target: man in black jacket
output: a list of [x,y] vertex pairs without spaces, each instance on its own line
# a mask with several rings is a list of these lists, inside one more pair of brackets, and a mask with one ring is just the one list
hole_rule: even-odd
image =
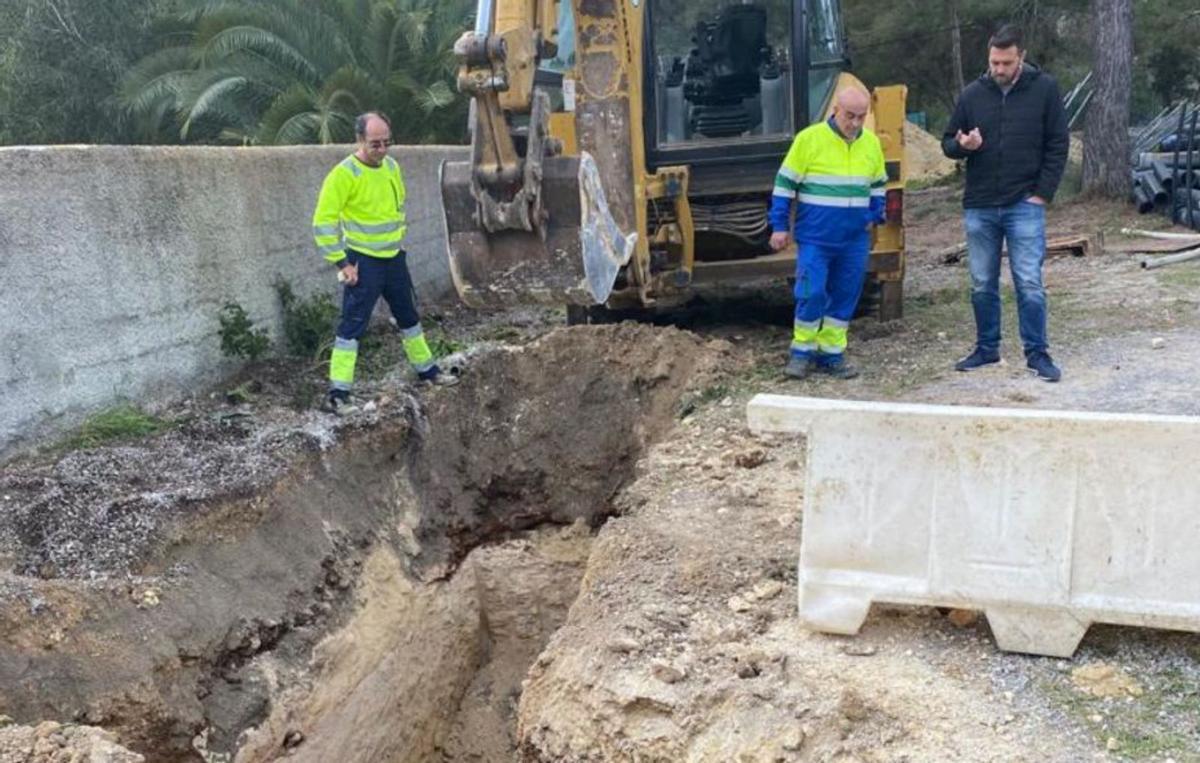
[[952,159],[966,159],[967,169],[963,203],[977,337],[974,351],[956,363],[956,370],[967,371],[1000,361],[1001,313],[999,282],[1002,245],[1006,242],[1017,297],[1020,332],[1028,368],[1044,381],[1057,382],[1062,375],[1048,354],[1045,290],[1041,279],[1045,253],[1045,205],[1053,199],[1065,167],[1069,145],[1067,121],[1056,82],[1048,75],[1026,62],[1019,31],[1006,24],[989,41],[989,71],[962,91],[943,138],[943,152]]

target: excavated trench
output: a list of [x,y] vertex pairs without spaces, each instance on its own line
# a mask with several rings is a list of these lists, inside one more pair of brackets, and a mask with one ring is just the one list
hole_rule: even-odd
[[611,513],[612,497],[630,479],[643,449],[670,426],[686,393],[702,386],[721,360],[721,349],[681,331],[628,325],[564,329],[524,347],[491,349],[474,355],[463,385],[413,398],[403,385],[380,385],[366,410],[331,424],[311,413],[235,418],[205,413],[194,427],[143,444],[69,454],[55,461],[0,469],[0,687],[0,713],[23,725],[48,720],[104,727],[148,761],[402,761],[511,759],[516,748],[513,722],[525,675],[563,620],[580,587],[593,530]]

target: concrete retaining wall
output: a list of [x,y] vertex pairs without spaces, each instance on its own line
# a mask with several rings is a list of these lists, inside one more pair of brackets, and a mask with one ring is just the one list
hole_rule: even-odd
[[[219,352],[218,314],[225,301],[239,302],[257,324],[278,332],[279,310],[272,282],[281,275],[301,294],[337,289],[333,273],[316,252],[311,239],[311,215],[321,180],[330,168],[353,149],[347,146],[266,148],[99,147],[0,148],[0,456],[46,432],[76,423],[86,414],[120,400],[157,401],[212,381],[233,367]],[[408,196],[410,268],[422,303],[453,299],[437,176],[443,158],[466,158],[466,147],[397,147],[392,153],[404,167]]]

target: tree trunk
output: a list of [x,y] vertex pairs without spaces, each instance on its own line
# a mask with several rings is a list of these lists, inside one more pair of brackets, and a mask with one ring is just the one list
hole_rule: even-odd
[[965,83],[962,58],[961,35],[961,28],[958,7],[959,0],[948,0],[951,20],[952,66],[955,77],[956,93],[961,94],[965,87]]
[[1132,79],[1133,21],[1132,0],[1091,0],[1093,31],[1093,64],[1095,93],[1090,103],[1085,126],[1083,171],[1083,190],[1085,194],[1123,200],[1128,198],[1131,190],[1130,142],[1128,133],[1130,117],[1130,83]]

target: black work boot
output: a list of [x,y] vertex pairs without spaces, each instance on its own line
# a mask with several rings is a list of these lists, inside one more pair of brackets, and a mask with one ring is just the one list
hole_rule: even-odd
[[348,391],[340,389],[330,389],[321,406],[323,411],[337,415],[343,415],[351,409],[350,396]]
[[460,379],[460,371],[456,368],[452,368],[447,372],[443,370],[439,366],[435,365],[431,368],[418,374],[418,378],[422,383],[434,386],[453,386],[459,383]]
[[850,364],[843,359],[835,363],[820,364],[817,369],[822,373],[838,379],[846,380],[856,378],[859,374],[859,370],[854,366]]
[[812,361],[808,358],[802,358],[793,356],[789,360],[784,370],[784,375],[793,379],[802,380],[808,377],[812,371]]

